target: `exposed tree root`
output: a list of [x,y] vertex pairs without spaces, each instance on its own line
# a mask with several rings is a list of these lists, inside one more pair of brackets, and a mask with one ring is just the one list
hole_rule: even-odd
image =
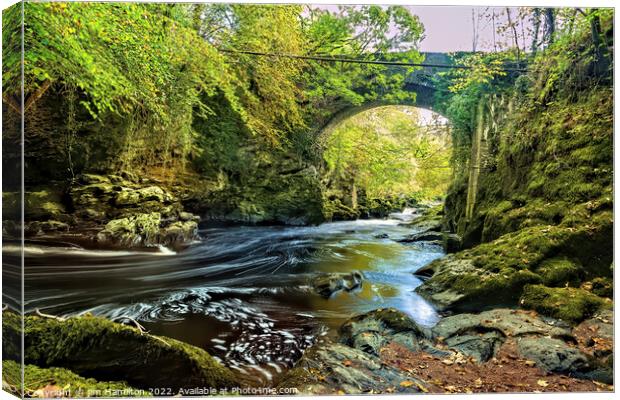
[[46,318],[55,319],[62,322],[66,321],[66,318],[61,317],[43,313],[38,309],[40,308],[36,308],[35,311],[36,314],[41,317]]

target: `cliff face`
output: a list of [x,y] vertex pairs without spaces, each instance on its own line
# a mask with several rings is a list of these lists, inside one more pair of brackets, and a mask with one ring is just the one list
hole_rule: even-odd
[[[565,316],[570,309],[580,309],[579,316],[565,319],[579,320],[600,306],[601,300],[590,296],[593,292],[610,294],[613,256],[613,96],[609,80],[590,74],[586,64],[576,64],[576,75],[550,91],[547,82],[553,78],[551,68],[538,64],[538,71],[518,78],[512,88],[499,95],[480,95],[472,131],[470,152],[461,168],[457,170],[445,204],[445,227],[460,235],[462,251],[429,265],[434,274],[418,291],[445,308],[460,309],[475,309],[480,306],[491,307],[498,304],[520,304],[556,316]],[[559,300],[549,307],[550,299]]]

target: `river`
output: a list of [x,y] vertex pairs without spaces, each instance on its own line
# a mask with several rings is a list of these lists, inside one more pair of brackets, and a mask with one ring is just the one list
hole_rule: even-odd
[[[379,308],[394,307],[405,312],[422,325],[433,326],[439,318],[433,307],[413,291],[422,281],[412,273],[443,254],[442,247],[426,243],[402,244],[394,241],[416,231],[402,224],[412,213],[406,212],[389,218],[327,223],[313,227],[230,227],[208,228],[200,231],[201,239],[178,253],[162,248],[151,252],[87,250],[76,247],[30,245],[26,247],[25,310],[32,313],[37,307],[44,313],[66,316],[88,313],[113,318],[132,317],[152,333],[172,337],[203,348],[240,375],[263,384],[269,384],[294,363],[308,346],[325,336],[332,335],[345,320],[356,314]],[[328,300],[313,292],[310,282],[318,273],[361,271],[365,277],[362,287],[352,292],[338,292]]]

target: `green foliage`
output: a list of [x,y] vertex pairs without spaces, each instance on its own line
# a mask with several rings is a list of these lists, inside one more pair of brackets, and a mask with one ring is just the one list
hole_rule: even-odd
[[328,169],[327,175],[335,187],[346,187],[351,184],[364,191],[369,199],[415,195],[420,199],[436,198],[444,194],[451,176],[451,171],[448,161],[451,148],[446,126],[419,126],[417,112],[413,108],[388,106],[373,109],[356,115],[345,121],[332,132],[326,142],[324,155]]
[[[109,114],[120,115],[123,120],[124,145],[118,157],[122,165],[169,163],[172,159],[181,162],[192,149],[194,133],[191,124],[194,113],[206,116],[209,111],[202,102],[202,94],[213,95],[217,90],[225,94],[235,107],[238,103],[234,96],[231,77],[221,55],[210,45],[195,34],[185,19],[186,9],[181,5],[146,5],[123,3],[27,3],[25,7],[25,36],[24,77],[26,94],[33,95],[49,87],[64,87],[78,92],[80,105],[90,113],[91,118],[109,122]],[[5,94],[14,95],[19,88],[10,82],[4,89]]]
[[[417,16],[412,15],[403,6],[340,6],[337,12],[319,9],[311,9],[304,23],[307,40],[306,46],[311,54],[360,58],[371,60],[386,60],[415,62],[420,62],[424,59],[416,49],[423,36],[423,28]],[[315,118],[331,114],[335,105],[342,107],[350,105],[359,105],[365,102],[380,99],[391,102],[414,100],[415,94],[402,90],[404,76],[413,72],[413,68],[401,69],[396,72],[384,66],[367,64],[324,63],[312,61],[305,70],[305,84],[304,99],[311,104],[311,115]]]

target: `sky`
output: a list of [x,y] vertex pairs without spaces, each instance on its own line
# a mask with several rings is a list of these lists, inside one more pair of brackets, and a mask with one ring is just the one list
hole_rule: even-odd
[[[494,11],[497,16],[496,24],[506,23],[506,7],[483,7],[461,6],[406,6],[411,13],[419,17],[425,29],[425,38],[420,44],[419,50],[426,52],[439,52],[472,51],[473,31],[472,10],[474,13],[477,27],[479,32],[476,50],[493,50],[493,26],[488,18],[481,18],[482,14],[490,14]],[[315,7],[337,11],[338,5],[314,5]],[[515,20],[519,9],[515,7],[510,7],[511,14]],[[513,38],[509,37],[501,38],[496,34],[496,42]],[[518,34],[522,33],[520,28]]]
[[[464,51],[472,51],[472,45],[473,33],[472,24],[472,7],[462,6],[409,6],[411,13],[419,17],[425,28],[425,38],[420,45],[420,50],[426,52],[441,52]],[[481,27],[478,44],[479,50],[492,48],[493,34],[492,24],[482,21],[477,25]],[[481,14],[487,7],[475,9],[476,15]],[[504,8],[495,8],[496,14],[502,13]],[[513,8],[512,13],[516,16],[517,10]],[[492,9],[493,8],[489,8],[489,13]]]

